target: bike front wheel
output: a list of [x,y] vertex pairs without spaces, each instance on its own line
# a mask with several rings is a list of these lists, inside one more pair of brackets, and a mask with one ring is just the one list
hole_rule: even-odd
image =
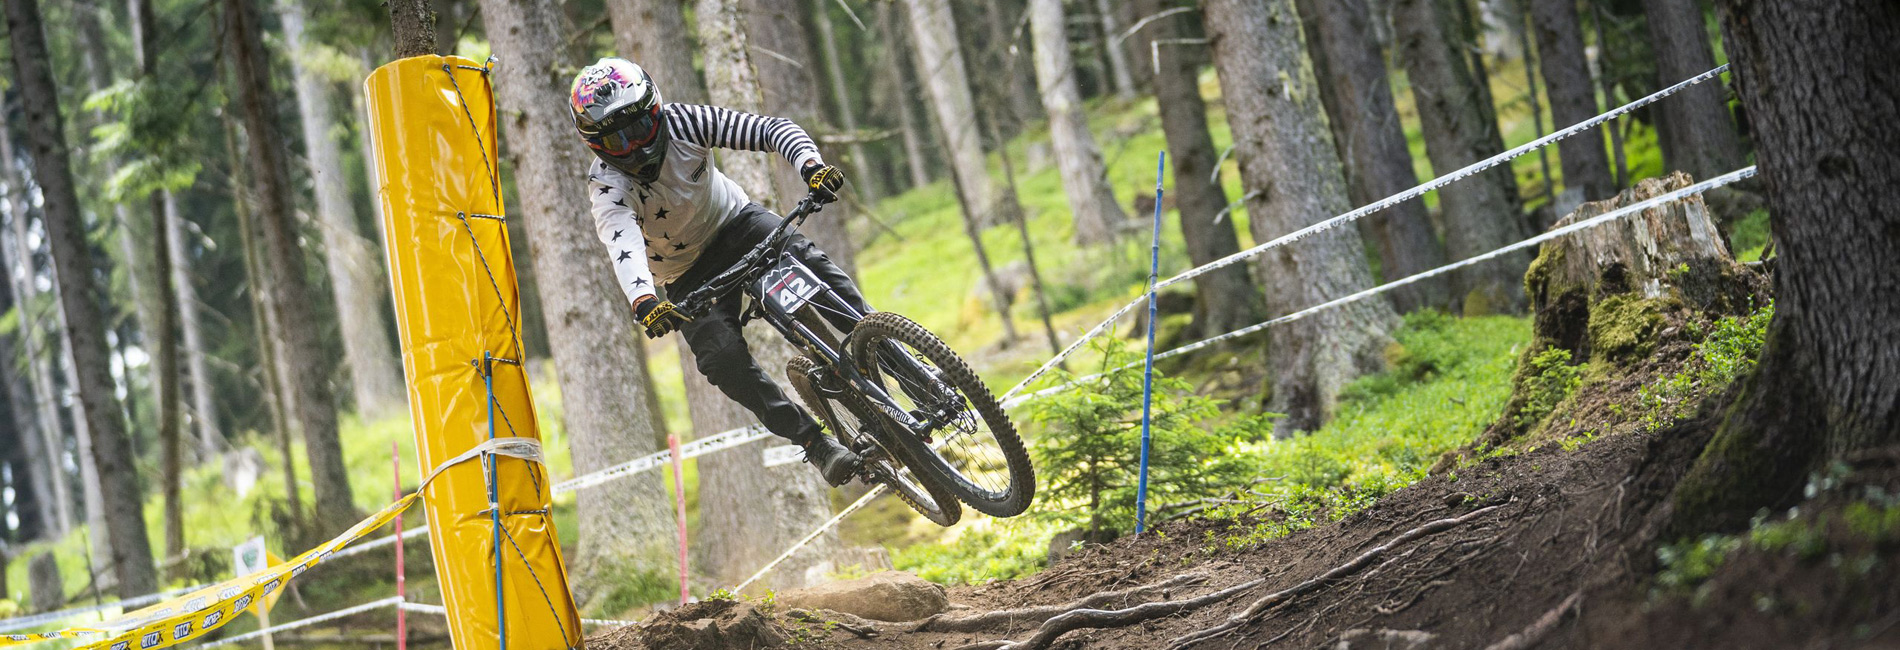
[[1035,474],[1021,439],[1007,415],[978,376],[954,350],[922,326],[893,312],[871,313],[856,325],[846,342],[862,373],[883,388],[896,405],[917,419],[942,422],[929,437],[919,437],[886,415],[893,436],[919,462],[911,466],[927,481],[936,481],[969,507],[992,516],[1009,517],[1024,513],[1034,499]]

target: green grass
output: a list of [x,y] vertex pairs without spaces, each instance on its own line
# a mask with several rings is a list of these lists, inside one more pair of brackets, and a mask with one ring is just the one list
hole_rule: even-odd
[[[1408,317],[1391,352],[1392,369],[1355,381],[1349,388],[1333,420],[1312,434],[1240,445],[1230,453],[1254,459],[1256,475],[1271,479],[1255,487],[1252,499],[1273,502],[1276,516],[1233,526],[1208,540],[1212,550],[1246,548],[1297,530],[1335,520],[1371,505],[1377,498],[1419,480],[1443,453],[1469,441],[1497,418],[1507,399],[1518,348],[1531,340],[1528,319],[1499,316],[1457,319],[1428,311]],[[1048,542],[1058,528],[1031,520],[1002,522],[979,517],[944,539],[898,549],[893,556],[897,568],[916,571],[926,579],[953,584],[1019,577],[1041,569]],[[1234,506],[1213,516],[1229,515],[1252,506]]]

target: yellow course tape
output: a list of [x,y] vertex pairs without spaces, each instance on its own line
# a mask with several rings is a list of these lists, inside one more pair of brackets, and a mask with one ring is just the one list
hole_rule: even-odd
[[231,579],[127,614],[93,627],[77,627],[42,633],[0,635],[0,647],[16,646],[57,639],[98,639],[82,646],[82,650],[151,650],[171,647],[200,638],[224,626],[241,613],[277,593],[286,582],[327,559],[335,552],[389,523],[417,501],[420,492],[403,497],[334,538],[286,562],[252,574]]

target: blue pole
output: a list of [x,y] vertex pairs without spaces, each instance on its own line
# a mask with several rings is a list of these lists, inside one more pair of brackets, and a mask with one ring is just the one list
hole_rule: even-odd
[[1144,369],[1142,425],[1137,502],[1137,536],[1145,531],[1145,517],[1151,437],[1151,418],[1154,344],[1157,314],[1156,284],[1157,284],[1163,196],[1163,183],[1166,155],[1165,150],[1160,153],[1157,168],[1151,243],[1151,270],[1148,282],[1148,307],[1146,360]]
[[[487,454],[486,464],[489,504],[493,529],[492,533],[494,550],[495,576],[494,580],[499,646],[504,650],[507,646],[507,634],[506,613],[504,608],[503,553],[500,543],[502,539],[501,512],[498,501],[498,477],[495,454]],[[493,393],[492,380],[493,356],[485,350],[482,368],[487,402],[488,420],[488,439],[493,440],[496,436],[495,419],[494,415],[496,403]]]

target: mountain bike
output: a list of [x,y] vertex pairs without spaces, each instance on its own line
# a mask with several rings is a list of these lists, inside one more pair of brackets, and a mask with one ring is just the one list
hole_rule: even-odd
[[[787,366],[788,378],[798,396],[839,442],[865,458],[856,476],[865,483],[889,485],[904,502],[931,521],[947,527],[963,515],[958,501],[980,512],[1001,518],[1022,514],[1034,499],[1035,475],[1022,441],[1006,413],[970,366],[942,340],[912,320],[891,312],[859,313],[787,250],[797,226],[824,206],[815,196],[806,196],[765,239],[734,264],[676,303],[684,314],[698,319],[710,311],[713,300],[739,289],[749,300],[740,324],[762,318],[801,352]],[[842,337],[823,314],[840,315],[854,325]]]

